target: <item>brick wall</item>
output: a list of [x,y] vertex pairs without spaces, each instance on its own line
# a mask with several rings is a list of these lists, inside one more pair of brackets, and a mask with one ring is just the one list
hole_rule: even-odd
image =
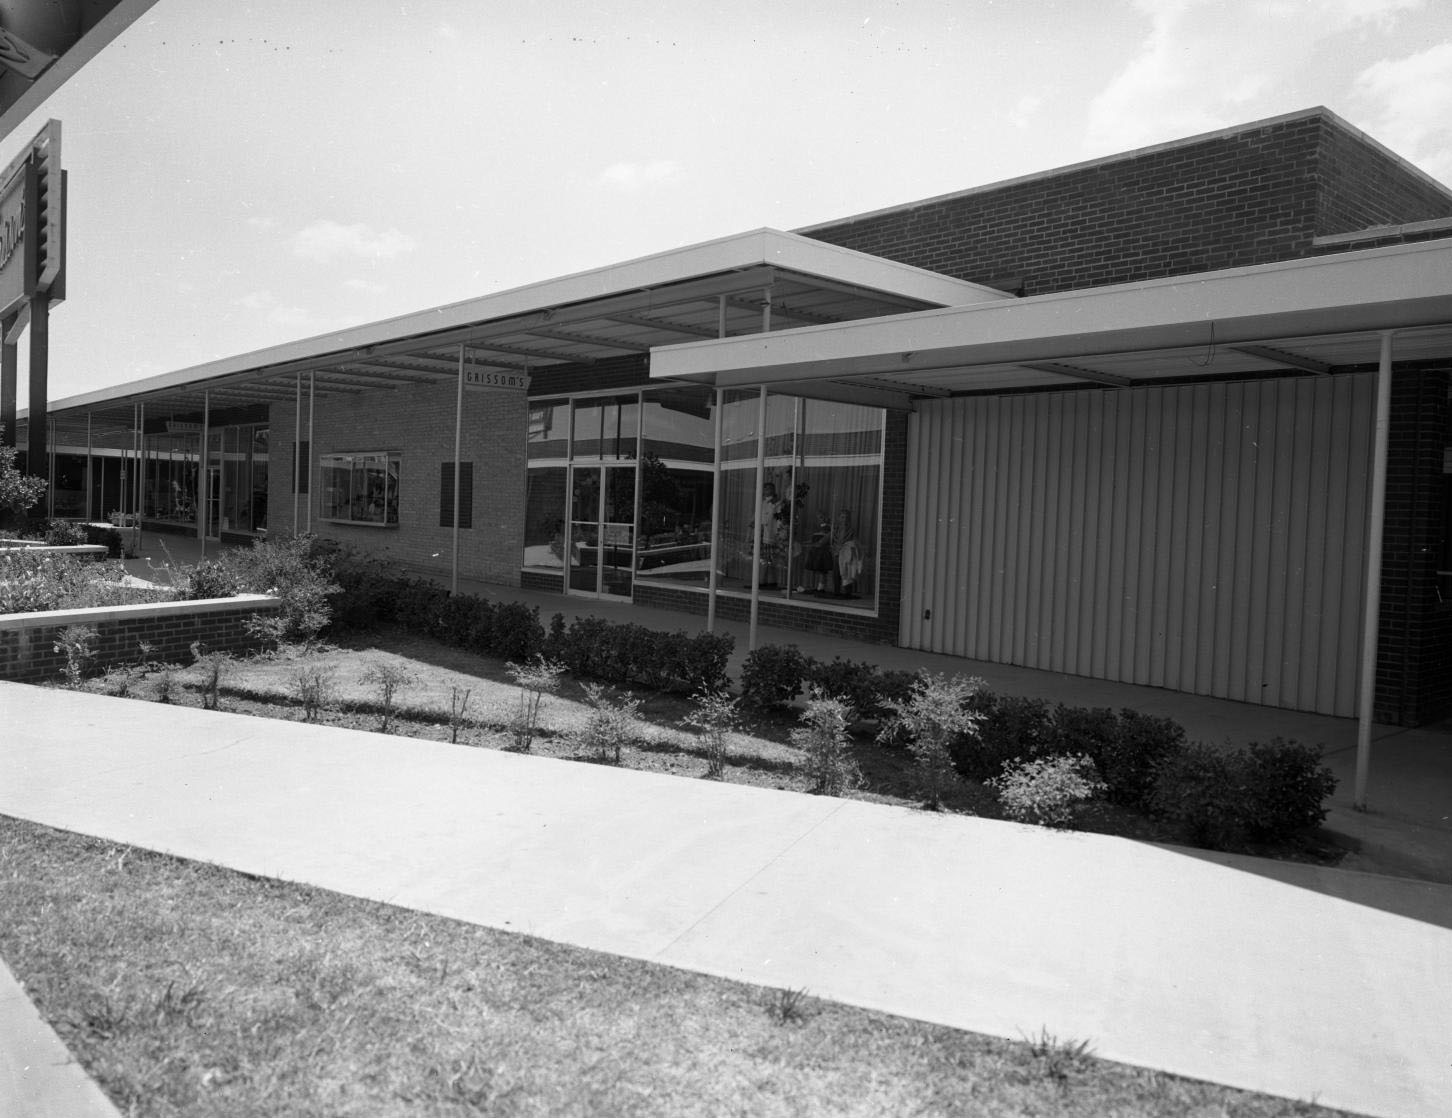
[[1351,232],[1378,225],[1401,224],[1452,216],[1452,203],[1428,181],[1408,172],[1394,157],[1378,146],[1340,128],[1327,126],[1321,133],[1317,175],[1321,187],[1315,232],[1320,235]]
[[1452,713],[1452,603],[1439,602],[1436,577],[1442,529],[1441,491],[1448,419],[1449,370],[1399,370],[1394,373],[1388,447],[1388,466],[1374,718],[1383,723],[1421,725]]
[[977,189],[946,198],[804,230],[806,236],[968,280],[1005,286],[1005,276],[1021,277],[1021,293],[1030,295],[1266,263],[1311,255],[1314,236],[1371,224],[1420,220],[1452,213],[1448,200],[1379,149],[1323,117],[1302,117],[1242,132]]
[[[890,627],[881,617],[798,605],[782,600],[765,598],[760,602],[759,621],[762,625],[838,636],[848,639],[881,643],[894,643],[897,635],[897,613],[892,614]],[[709,597],[704,593],[656,584],[636,583],[633,601],[642,606],[668,609],[699,616],[706,616]],[[748,597],[719,595],[717,601],[717,615],[723,619],[744,622],[750,619],[750,602]]]
[[[313,533],[354,545],[417,570],[437,574],[451,570],[453,528],[440,526],[440,466],[454,460],[455,385],[447,382],[437,386],[416,386],[345,396],[318,396],[313,424],[310,491],[301,501],[312,501]],[[527,407],[523,393],[466,390],[463,398],[462,461],[473,463],[474,493],[471,528],[460,530],[460,577],[517,587],[522,550],[525,494],[524,449]],[[318,458],[329,453],[388,451],[400,453],[399,524],[393,527],[349,525],[320,519]],[[291,532],[294,414],[291,402],[272,406],[269,472],[269,518],[273,532]],[[299,526],[305,524],[305,504],[300,504]],[[307,440],[307,414],[304,402],[303,439]]]
[[151,646],[146,659],[177,663],[191,663],[191,644],[199,641],[209,651],[225,651],[238,654],[257,650],[262,644],[247,631],[247,622],[260,613],[274,612],[280,607],[276,598],[249,596],[237,598],[124,606],[8,616],[0,625],[0,678],[21,683],[60,679],[67,657],[53,648],[63,629],[73,625],[89,626],[97,630],[96,657],[91,666],[98,670],[139,661],[142,642]]

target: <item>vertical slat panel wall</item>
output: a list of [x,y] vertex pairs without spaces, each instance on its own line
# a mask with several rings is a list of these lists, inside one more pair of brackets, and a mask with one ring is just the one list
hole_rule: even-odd
[[935,401],[923,405],[911,420],[901,643],[925,650],[1341,716],[1354,715],[1374,397],[1374,378],[1360,374]]

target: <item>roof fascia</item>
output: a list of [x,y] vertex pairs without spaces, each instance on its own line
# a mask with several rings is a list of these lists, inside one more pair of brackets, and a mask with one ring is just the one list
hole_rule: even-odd
[[1452,322],[1452,243],[1440,241],[1405,245],[967,307],[932,310],[788,332],[660,347],[652,354],[651,377],[700,379],[723,386],[859,375],[888,375],[982,363],[1042,361],[1185,346],[1248,344],[1284,337],[1394,329]]
[[414,341],[426,345],[429,338],[519,316],[671,286],[713,276],[770,268],[932,305],[949,306],[1013,298],[997,290],[776,230],[763,228],[456,303],[222,359],[189,368],[52,402],[50,411],[99,406],[140,395],[166,392],[248,372],[302,366],[382,346],[407,348]]

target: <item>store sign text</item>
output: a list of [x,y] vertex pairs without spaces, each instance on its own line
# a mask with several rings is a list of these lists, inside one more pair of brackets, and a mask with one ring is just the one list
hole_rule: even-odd
[[465,369],[465,385],[472,388],[526,391],[531,380],[527,374],[509,373],[471,369]]

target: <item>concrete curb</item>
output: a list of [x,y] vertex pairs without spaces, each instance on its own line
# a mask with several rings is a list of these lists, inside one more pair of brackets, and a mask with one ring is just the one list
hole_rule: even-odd
[[76,1060],[41,1015],[9,968],[0,960],[0,1112],[11,1118],[120,1118],[119,1112]]

